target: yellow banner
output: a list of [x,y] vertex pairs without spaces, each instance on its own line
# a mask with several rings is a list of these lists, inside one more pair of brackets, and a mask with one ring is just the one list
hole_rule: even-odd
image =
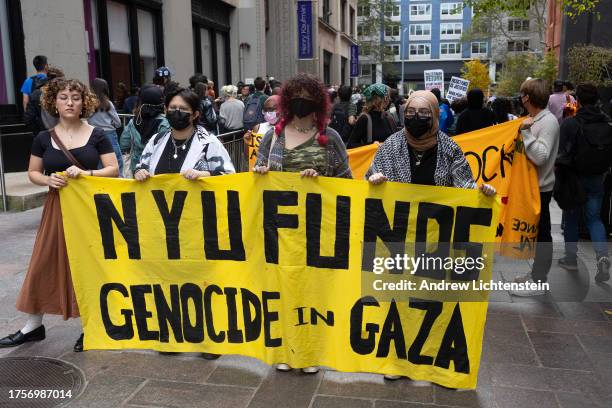
[[[495,187],[503,203],[497,237],[501,255],[522,259],[533,257],[540,211],[540,201],[537,169],[526,157],[523,144],[518,131],[522,118],[457,136],[453,138],[463,151],[478,184],[487,183]],[[379,145],[371,145],[348,150],[349,161],[354,179],[364,179]]]
[[[397,301],[384,301],[364,295],[363,275],[371,276],[363,243],[416,242],[420,233],[433,246],[442,236],[455,237],[455,250],[465,254],[494,239],[499,211],[499,201],[472,190],[390,183],[378,187],[362,181],[326,178],[302,179],[298,174],[273,172],[264,176],[246,173],[188,181],[177,175],[160,175],[141,183],[130,180],[84,177],[71,181],[60,193],[68,254],[84,330],[86,349],[151,349],[166,351],[251,355],[269,364],[284,362],[296,368],[317,365],[332,367],[340,371],[396,374],[458,388],[475,388],[488,302],[423,302],[405,291],[392,294]],[[455,268],[427,281],[440,283],[465,281]],[[480,251],[485,266],[475,270],[474,279],[489,279],[493,259]],[[457,245],[458,239],[472,244]]]

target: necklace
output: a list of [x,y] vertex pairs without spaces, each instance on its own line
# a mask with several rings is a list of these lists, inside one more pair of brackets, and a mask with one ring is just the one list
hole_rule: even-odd
[[315,127],[314,123],[313,125],[312,123],[311,126],[306,128],[301,128],[294,124],[293,125],[293,126],[298,132],[303,133],[307,133],[314,129]]
[[178,149],[185,150],[186,150],[186,146],[192,137],[195,132],[195,130],[190,137],[183,141],[183,142],[180,146],[178,145],[177,144],[173,136],[171,134],[170,136],[174,149],[173,159],[177,159],[178,157]]
[[415,157],[415,165],[418,166],[419,166],[423,157],[425,153],[426,152],[423,152],[419,153],[415,151],[414,153]]

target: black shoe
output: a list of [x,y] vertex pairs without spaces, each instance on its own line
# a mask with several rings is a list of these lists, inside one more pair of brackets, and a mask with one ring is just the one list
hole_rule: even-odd
[[202,353],[202,357],[207,360],[215,360],[219,358],[220,358],[221,355],[217,354],[207,353]]
[[604,256],[605,257],[600,257],[597,261],[597,266],[598,272],[595,277],[595,281],[599,283],[607,281],[610,279],[610,272],[609,272],[611,264],[609,258]]
[[564,257],[558,260],[558,265],[562,268],[566,270],[571,272],[575,272],[578,271],[577,259],[575,258],[571,258],[567,256]]
[[43,324],[41,326],[32,331],[28,333],[24,334],[20,331],[0,339],[0,348],[4,348],[13,347],[23,344],[27,342],[40,341],[45,339],[45,328]]
[[75,352],[82,352],[83,350],[83,343],[84,335],[82,332],[80,336],[74,345],[73,350]]

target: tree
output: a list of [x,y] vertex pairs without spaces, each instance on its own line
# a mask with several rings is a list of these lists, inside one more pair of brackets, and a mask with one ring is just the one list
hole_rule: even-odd
[[558,68],[557,70],[558,62],[555,52],[553,50],[549,50],[544,56],[544,57],[539,63],[539,65],[535,73],[536,77],[543,79],[551,86],[557,78]]
[[468,89],[469,90],[476,88],[478,88],[486,92],[490,84],[489,74],[487,66],[478,60],[471,60],[465,62],[461,70],[462,78],[470,81]]
[[514,56],[508,56],[502,70],[496,91],[499,96],[514,96],[519,92],[520,86],[528,77],[534,77],[538,66],[538,60],[533,54],[519,54]]
[[358,0],[357,6],[358,10],[362,10],[363,18],[358,21],[358,25],[360,53],[364,59],[376,65],[381,77],[383,69],[387,75],[391,74],[394,70],[392,62],[394,61],[395,54],[394,50],[385,39],[385,33],[391,34],[391,38],[397,41],[401,42],[401,26],[399,22],[393,22],[391,18],[392,7],[397,6],[397,2],[393,0]]

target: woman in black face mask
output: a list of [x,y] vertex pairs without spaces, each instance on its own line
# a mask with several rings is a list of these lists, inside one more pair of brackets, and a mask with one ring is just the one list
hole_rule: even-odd
[[[387,180],[398,182],[464,188],[478,188],[468,164],[459,146],[449,136],[438,130],[439,116],[439,106],[435,95],[428,91],[415,91],[409,98],[404,110],[404,129],[390,136],[379,149],[371,166],[366,176],[372,184],[379,184]],[[491,185],[483,184],[479,188],[487,195],[495,195],[495,190]]]
[[298,172],[304,177],[312,177],[321,176],[352,178],[351,170],[348,165],[348,158],[344,144],[340,136],[334,129],[327,127],[329,107],[329,98],[321,82],[313,76],[308,74],[299,74],[287,81],[281,91],[280,108],[281,119],[274,128],[269,130],[262,140],[259,148],[257,161],[254,169],[256,173],[264,174],[271,170],[275,171]]
[[[345,146],[339,134],[333,129],[327,127],[329,107],[329,97],[322,84],[316,77],[302,73],[288,80],[281,90],[280,105],[281,120],[266,133],[260,144],[254,172],[265,175],[268,171],[299,172],[303,178],[320,176],[352,178]],[[313,374],[319,371],[318,366],[302,367],[304,373]],[[275,367],[280,371],[290,371],[292,367],[284,362]]]
[[143,181],[155,174],[179,173],[188,180],[194,180],[203,177],[235,173],[234,167],[227,152],[221,143],[214,135],[210,135],[202,126],[196,125],[200,113],[199,108],[200,100],[195,93],[187,89],[177,88],[165,96],[166,117],[171,129],[166,132],[156,134],[149,140],[142,153],[140,161],[134,171],[134,178],[139,181]]
[[[409,97],[404,110],[404,129],[392,135],[381,145],[376,154],[372,164],[366,175],[371,184],[380,184],[388,180],[397,182],[474,189],[479,188],[473,178],[472,172],[460,147],[448,136],[438,129],[439,117],[439,106],[436,96],[429,91],[416,91]],[[496,194],[495,188],[487,184],[481,184],[480,189],[487,197]],[[396,375],[384,375],[387,380],[395,380],[401,377]]]

